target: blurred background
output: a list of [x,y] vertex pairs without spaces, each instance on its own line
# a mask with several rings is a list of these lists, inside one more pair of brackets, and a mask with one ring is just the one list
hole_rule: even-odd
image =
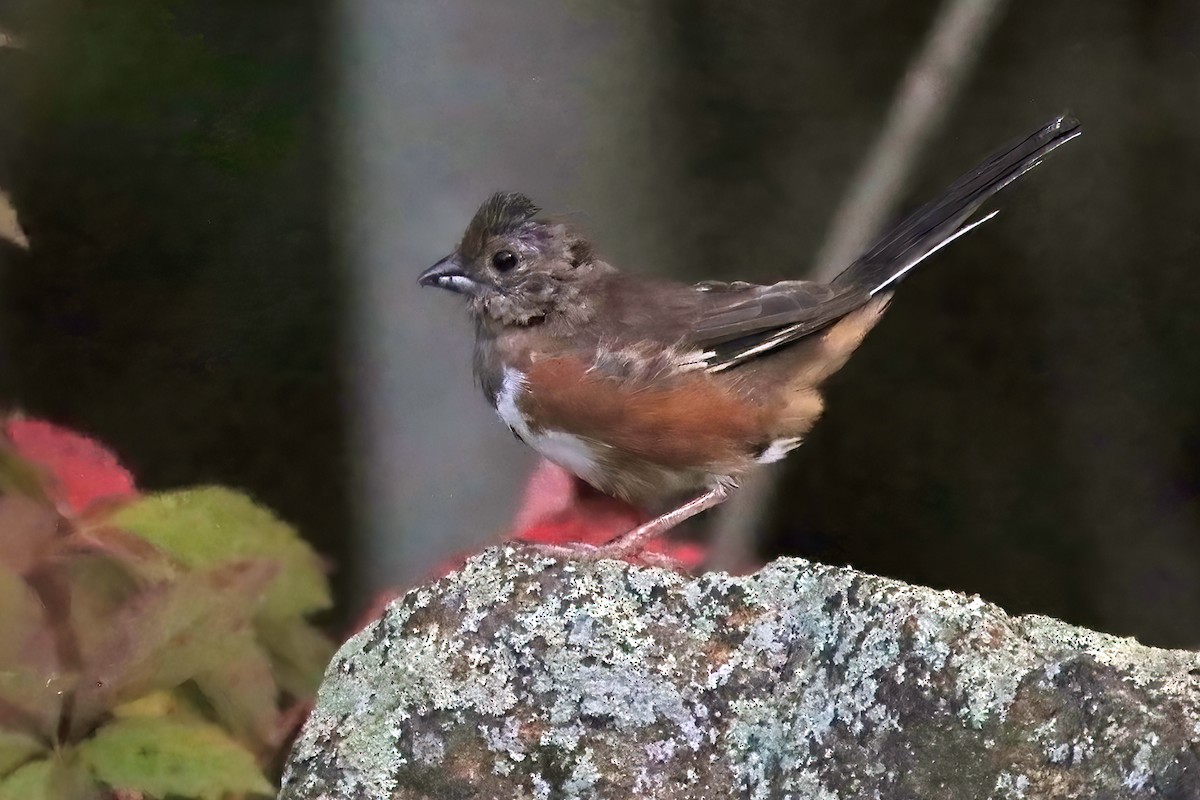
[[0,183],[20,221],[0,243],[0,403],[90,433],[115,448],[149,489],[216,481],[245,489],[299,527],[333,563],[342,616],[354,615],[377,590],[416,582],[450,554],[480,546],[505,530],[534,459],[494,418],[470,380],[470,327],[454,297],[416,288],[417,272],[449,251],[478,203],[495,189],[524,190],[547,208],[576,215],[607,259],[624,268],[692,280],[812,277],[880,223],[927,199],[997,145],[1071,109],[1086,133],[1000,197],[1001,216],[933,258],[906,282],[885,321],[828,388],[828,413],[806,444],[736,509],[702,520],[731,562],[789,553],[982,596],[1015,612],[1039,612],[1160,645],[1200,646],[1200,171],[1200,6],[1191,0],[1095,0],[1040,4],[974,0],[798,2],[473,0],[255,0],[0,0]]

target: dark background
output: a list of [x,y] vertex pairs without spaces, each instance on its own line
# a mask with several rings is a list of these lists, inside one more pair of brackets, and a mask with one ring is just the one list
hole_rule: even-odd
[[[993,147],[1069,108],[1083,121],[1085,133],[999,199],[1000,217],[934,258],[905,283],[886,320],[829,386],[827,417],[787,465],[759,545],[762,555],[799,554],[925,584],[980,594],[1014,612],[1039,612],[1160,645],[1200,646],[1200,317],[1197,313],[1200,193],[1200,6],[1190,0],[1009,3],[904,195],[904,208],[924,200]],[[32,247],[0,246],[0,402],[95,435],[113,447],[149,489],[212,481],[240,486],[296,524],[334,562],[343,615],[387,582],[367,566],[382,530],[436,561],[439,533],[414,523],[380,524],[370,510],[371,446],[389,435],[362,422],[364,312],[350,219],[363,216],[348,149],[365,56],[347,19],[318,1],[0,2],[0,26],[23,45],[0,49],[0,186],[9,193]],[[687,277],[763,280],[803,275],[913,56],[942,5],[934,2],[728,3],[712,0],[569,4],[569,36],[600,28],[597,38],[560,40],[495,15],[535,16],[544,11],[531,0],[505,5],[415,3],[404,9],[356,8],[358,25],[372,13],[404,14],[412,37],[447,35],[418,27],[452,14],[463,44],[446,58],[488,72],[512,104],[530,75],[551,82],[549,107],[501,118],[443,70],[440,91],[455,102],[453,135],[479,137],[472,164],[505,163],[504,137],[591,137],[588,159],[548,157],[556,174],[612,174],[594,193],[585,180],[559,192],[544,174],[529,178],[553,200],[596,215],[599,249],[621,265]],[[413,385],[451,361],[466,376],[465,322],[448,301],[405,290],[392,311],[405,320],[444,318],[465,334],[437,351],[421,338],[392,337],[401,383]],[[484,192],[450,167],[446,179],[397,188],[396,225],[435,209],[447,232],[464,224],[470,208],[440,199],[449,184],[478,203]],[[620,108],[637,129],[605,147],[617,108],[596,85],[535,66],[560,51],[642,100]],[[379,66],[375,102],[409,122],[434,112],[404,101],[417,74]],[[499,432],[492,453],[456,467],[480,482],[513,480],[511,441]],[[380,135],[381,146],[410,154],[429,139],[401,126]],[[385,481],[401,505],[415,504],[404,469]],[[503,527],[506,510],[480,512],[478,540]],[[418,248],[434,258],[454,242],[441,228]],[[545,108],[575,102],[565,134]],[[409,454],[413,476],[441,453]],[[425,262],[392,265],[406,285]],[[461,436],[458,419],[446,418],[440,436]],[[634,137],[649,149],[629,156],[621,148]],[[481,406],[465,378],[455,391]],[[462,494],[428,499],[455,508]]]

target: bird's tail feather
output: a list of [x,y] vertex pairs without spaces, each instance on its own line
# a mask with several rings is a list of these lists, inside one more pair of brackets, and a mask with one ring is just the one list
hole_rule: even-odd
[[1014,141],[997,151],[956,181],[937,198],[918,209],[895,226],[858,259],[832,281],[832,286],[841,289],[867,289],[872,295],[894,285],[917,264],[942,247],[988,219],[996,212],[970,225],[964,225],[986,200],[1038,164],[1046,154],[1082,133],[1078,119],[1063,114],[1024,139]]

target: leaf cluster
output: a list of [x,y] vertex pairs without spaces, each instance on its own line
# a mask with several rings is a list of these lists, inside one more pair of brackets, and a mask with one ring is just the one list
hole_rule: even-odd
[[288,525],[238,491],[214,487],[126,497],[77,510],[59,501],[63,477],[24,457],[14,438],[0,435],[0,800],[78,800],[116,796],[140,798],[239,798],[272,794],[268,774],[312,696],[332,646],[308,621],[309,616],[329,607],[331,600],[321,561]]

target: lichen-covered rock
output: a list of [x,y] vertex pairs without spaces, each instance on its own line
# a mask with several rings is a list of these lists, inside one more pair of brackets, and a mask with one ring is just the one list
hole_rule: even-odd
[[328,669],[316,708],[290,758],[282,798],[735,798],[968,800],[972,798],[1200,798],[1200,655],[1158,650],[1036,616],[1011,617],[984,601],[798,560],[781,560],[746,578],[711,573],[697,578],[612,561],[564,563],[506,546],[482,553],[463,569],[394,603],[382,619],[347,643]]

